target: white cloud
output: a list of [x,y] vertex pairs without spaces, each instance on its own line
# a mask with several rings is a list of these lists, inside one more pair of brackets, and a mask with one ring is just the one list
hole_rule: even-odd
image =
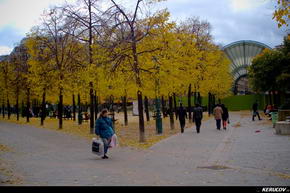
[[255,8],[256,8],[266,3],[269,0],[229,0],[231,8],[236,12],[249,10]]
[[3,55],[9,55],[13,49],[14,48],[12,48],[5,46],[0,46],[0,56]]
[[[191,16],[199,16],[202,20],[206,19],[212,24],[213,28],[212,33],[217,43],[227,44],[237,40],[245,39],[249,39],[261,41],[272,46],[280,44],[283,38],[284,32],[282,29],[278,29],[276,22],[272,20],[272,15],[274,8],[274,1],[270,0],[194,0],[168,0],[157,5],[155,8],[168,8],[171,13],[171,19],[174,20],[179,21]],[[65,0],[0,0],[0,30],[5,27],[17,31],[17,41],[15,38],[15,34],[12,36],[8,36],[6,30],[0,38],[0,45],[10,47],[12,47],[12,41],[18,42],[18,37],[25,36],[25,33],[29,32],[30,28],[36,24],[44,9],[46,9],[53,5],[65,2]],[[115,0],[119,3],[123,2],[122,5],[127,7],[136,1],[128,0]],[[77,0],[66,0],[69,2],[74,2]],[[110,0],[105,0],[102,2],[107,2]]]
[[276,22],[271,18],[276,4],[273,0],[221,0],[217,1],[213,0],[170,0],[163,2],[161,7],[167,7],[171,13],[171,19],[179,21],[188,17],[199,16],[201,20],[207,20],[213,25],[212,33],[215,42],[224,45],[240,40],[254,40],[262,42],[272,47],[281,44],[285,34],[285,29],[278,29]]
[[17,28],[23,32],[24,33],[25,33],[29,31],[31,27],[37,24],[39,18],[43,12],[43,10],[48,8],[51,6],[60,4],[66,1],[64,0],[3,0],[1,1],[0,2],[0,28],[6,26],[12,26]]

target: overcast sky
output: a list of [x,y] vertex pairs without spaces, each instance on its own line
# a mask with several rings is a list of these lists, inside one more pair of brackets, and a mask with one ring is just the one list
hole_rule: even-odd
[[[178,21],[182,20],[188,17],[197,16],[201,19],[210,22],[213,28],[212,32],[215,42],[219,44],[225,45],[235,41],[244,40],[252,40],[259,41],[273,47],[282,43],[283,37],[286,33],[286,29],[278,29],[276,22],[272,20],[272,15],[275,5],[274,0],[168,0],[158,5],[162,8],[168,8],[171,13],[171,19]],[[0,0],[0,55],[9,54],[13,48],[37,22],[44,9],[48,8],[53,5],[63,3],[65,0]],[[75,0],[66,0],[69,2],[73,2]]]

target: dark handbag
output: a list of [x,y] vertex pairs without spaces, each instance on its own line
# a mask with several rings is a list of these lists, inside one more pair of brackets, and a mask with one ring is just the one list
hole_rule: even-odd
[[101,152],[100,151],[100,143],[94,142],[93,140],[92,145],[92,152],[97,153]]
[[94,138],[92,141],[92,153],[96,154],[100,156],[104,153],[104,144],[102,140],[99,140]]

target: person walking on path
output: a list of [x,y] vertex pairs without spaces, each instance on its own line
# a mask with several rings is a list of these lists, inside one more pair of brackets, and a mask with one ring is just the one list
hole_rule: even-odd
[[221,126],[221,123],[223,111],[220,104],[218,104],[213,110],[213,112],[216,122],[217,129],[220,130]]
[[223,111],[222,117],[223,125],[223,129],[226,130],[227,124],[228,122],[229,124],[229,115],[227,107],[223,104],[222,103],[221,107]]
[[104,144],[104,156],[101,158],[105,159],[108,159],[108,156],[106,155],[108,151],[109,145],[114,134],[112,119],[108,117],[108,111],[107,109],[103,109],[100,114],[99,118],[96,120],[95,129],[95,134],[101,138]]
[[257,99],[254,104],[252,106],[253,113],[252,117],[252,121],[255,121],[255,117],[258,116],[258,119],[261,120],[262,120],[260,117],[258,110],[258,104]]
[[203,110],[201,106],[199,105],[201,104],[196,104],[194,109],[193,110],[193,122],[195,122],[197,133],[200,133],[200,129],[203,116]]
[[180,106],[178,110],[178,116],[180,124],[181,129],[181,133],[184,133],[185,121],[185,117],[187,120],[187,113],[185,109],[183,107],[181,102],[180,105]]

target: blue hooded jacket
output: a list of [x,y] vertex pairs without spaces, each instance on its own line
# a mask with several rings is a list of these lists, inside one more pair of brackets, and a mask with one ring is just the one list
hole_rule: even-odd
[[97,119],[95,126],[95,134],[101,136],[99,137],[104,138],[108,139],[111,138],[114,134],[112,122],[112,119],[107,117],[99,117],[101,118]]

